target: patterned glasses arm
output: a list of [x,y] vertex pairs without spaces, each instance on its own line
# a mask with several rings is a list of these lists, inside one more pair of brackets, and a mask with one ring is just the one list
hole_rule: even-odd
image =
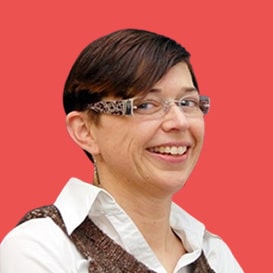
[[87,108],[96,112],[100,113],[116,115],[133,115],[133,99],[129,99],[125,100],[121,100],[105,101],[101,101],[93,103],[88,104]]

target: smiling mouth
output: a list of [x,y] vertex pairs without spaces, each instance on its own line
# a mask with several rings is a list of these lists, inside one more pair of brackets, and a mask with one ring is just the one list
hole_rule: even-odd
[[187,150],[187,146],[157,146],[159,147],[154,147],[147,149],[151,152],[160,154],[167,155],[179,156],[184,154]]

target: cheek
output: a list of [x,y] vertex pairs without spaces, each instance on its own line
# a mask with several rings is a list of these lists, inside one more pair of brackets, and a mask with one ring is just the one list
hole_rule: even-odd
[[134,157],[140,154],[143,150],[154,134],[151,132],[153,131],[151,127],[144,126],[146,125],[144,124],[140,124],[136,123],[131,126],[126,128],[119,136],[119,143],[124,147],[125,153],[130,156]]
[[128,154],[136,140],[137,134],[137,130],[134,130],[134,127],[121,123],[117,122],[113,122],[104,126],[101,129],[97,138],[97,144],[98,144],[101,156],[106,160],[112,160],[112,157],[121,158]]
[[124,158],[128,160],[128,157],[135,157],[142,153],[143,149],[156,133],[159,127],[158,122],[145,121],[136,119],[129,119],[131,118],[122,119],[105,116],[102,121],[100,129],[98,130],[97,141],[100,150],[101,156],[105,158],[105,160],[115,154],[115,157]]
[[205,130],[205,126],[204,121],[203,119],[194,122],[191,127],[191,133],[196,142],[196,144],[202,146],[204,140]]

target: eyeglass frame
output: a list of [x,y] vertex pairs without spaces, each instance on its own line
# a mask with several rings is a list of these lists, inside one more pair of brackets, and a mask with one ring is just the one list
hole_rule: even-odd
[[[87,105],[86,109],[92,110],[96,112],[101,114],[105,114],[125,116],[133,116],[135,115],[134,111],[139,107],[135,105],[134,106],[134,101],[140,98],[136,97],[131,98],[119,100],[102,100],[97,102],[91,103]],[[205,115],[209,112],[210,106],[210,97],[205,95],[199,95],[199,104],[198,106],[203,114],[204,115]],[[163,109],[164,113],[167,113],[172,102],[176,104],[179,108],[178,102],[179,103],[187,98],[188,97],[182,97],[182,98],[178,100],[172,99],[164,99],[166,100],[161,99],[161,101]],[[144,115],[148,116],[160,111],[162,108],[159,108],[159,110],[152,113],[141,114],[139,115]]]

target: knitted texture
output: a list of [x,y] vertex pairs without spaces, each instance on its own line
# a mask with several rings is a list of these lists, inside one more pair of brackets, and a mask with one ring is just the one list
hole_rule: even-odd
[[[78,250],[89,262],[89,273],[157,273],[147,268],[143,263],[138,261],[135,257],[127,252],[99,229],[88,217],[74,230],[70,236],[68,235],[62,218],[58,210],[54,205],[50,205],[35,209],[27,213],[21,220],[18,225],[28,220],[38,218],[47,217],[51,217],[54,222],[63,230],[76,246]],[[193,273],[215,273],[210,267],[203,252],[202,252],[200,256],[193,264]]]

